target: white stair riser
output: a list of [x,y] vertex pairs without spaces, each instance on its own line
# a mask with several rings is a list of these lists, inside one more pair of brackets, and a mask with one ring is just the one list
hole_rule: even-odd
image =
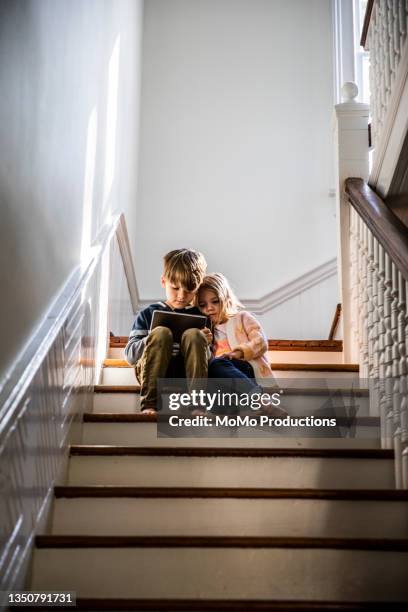
[[97,392],[93,394],[94,399],[93,404],[93,412],[98,413],[102,412],[107,413],[135,413],[140,411],[140,393],[101,393]]
[[112,359],[119,359],[123,360],[125,359],[125,355],[124,348],[114,348],[110,347],[107,354],[107,358]]
[[323,364],[343,364],[343,352],[319,351],[268,351],[267,356],[268,360],[273,363],[282,363]]
[[346,372],[330,371],[318,371],[308,370],[304,371],[294,370],[278,370],[274,371],[275,378],[279,381],[303,379],[310,381],[313,380],[321,381],[330,380],[343,380],[344,382],[349,381],[358,381],[359,376],[359,372],[352,372],[344,371]]
[[[346,381],[354,380],[358,380],[358,373],[352,372],[339,372],[291,371],[282,371],[280,370],[275,372],[275,376],[277,380],[300,379],[310,380],[311,379],[323,381],[326,379],[338,379]],[[137,384],[137,380],[135,376],[135,372],[134,368],[120,367],[105,367],[102,371],[102,375],[101,384],[110,385],[130,385]]]
[[78,597],[186,598],[197,599],[215,598],[256,599],[285,599],[348,600],[393,601],[408,597],[408,583],[406,576],[408,553],[312,549],[247,549],[127,548],[39,549],[35,553],[31,590],[39,591],[48,590],[56,591],[75,590]]
[[135,369],[123,367],[124,368],[106,367],[102,369],[101,380],[101,384],[108,385],[133,385],[138,384],[135,374]]
[[71,499],[55,499],[52,527],[52,534],[89,535],[108,535],[231,536],[354,537],[382,537],[393,538],[408,537],[408,502],[321,500],[299,499],[184,499],[81,498]]
[[393,460],[286,457],[259,458],[247,457],[228,457],[124,456],[72,456],[69,464],[68,485],[90,485],[95,484],[148,486],[265,487],[344,488],[394,488]]
[[219,431],[219,437],[187,437],[183,438],[157,437],[157,423],[84,423],[83,430],[82,444],[89,445],[159,446],[182,446],[201,447],[205,446],[218,447],[269,447],[276,448],[280,447],[295,448],[380,448],[380,443],[377,428],[359,428],[355,438],[337,438],[281,436],[277,430],[267,431],[258,430],[254,435],[254,429],[244,428],[230,432],[230,437],[223,437],[228,435],[228,431]]
[[[140,412],[140,393],[94,393],[94,412],[129,413]],[[314,414],[329,401],[330,395],[307,395],[301,393],[294,395],[281,395],[281,404],[290,414],[306,415]],[[349,414],[350,410],[350,406],[354,406],[357,411],[358,416],[369,416],[369,399],[367,396],[357,397],[353,399],[346,395],[342,398],[332,397],[331,401],[336,415]]]
[[[343,364],[343,352],[327,351],[267,351],[268,360],[274,363],[316,363]],[[107,357],[111,359],[125,359],[124,348],[110,348]]]

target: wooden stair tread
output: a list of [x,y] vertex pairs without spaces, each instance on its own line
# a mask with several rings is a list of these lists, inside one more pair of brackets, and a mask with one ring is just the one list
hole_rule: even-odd
[[[97,413],[93,412],[91,413],[84,413],[83,418],[83,422],[102,423],[136,423],[157,422],[159,414],[144,414],[143,412],[131,413],[109,413],[105,412]],[[337,417],[337,426],[344,426],[352,424],[358,426],[367,426],[380,427],[380,417],[364,416],[346,417]],[[260,416],[255,413],[250,417],[259,420]],[[211,412],[209,413],[207,418],[212,418]],[[296,415],[291,416],[296,417]]]
[[[343,372],[358,372],[359,368],[358,364],[318,364],[312,363],[308,364],[300,363],[270,363],[272,369],[278,371],[320,371]],[[103,368],[133,368],[126,360],[120,359],[106,358],[103,363]]]
[[140,393],[140,385],[137,384],[133,385],[94,385],[94,392],[97,393]]
[[[325,352],[343,352],[343,340],[296,340],[274,339],[268,339],[268,351],[302,351]],[[128,336],[110,336],[110,348],[125,348],[128,341]]]
[[55,486],[54,491],[55,498],[115,498],[119,497],[142,498],[209,498],[256,499],[307,499],[324,500],[379,501],[408,502],[408,490],[384,489],[339,489],[275,488],[243,488],[239,487],[233,488],[209,487],[142,487],[128,486],[94,485],[77,486],[69,485],[67,486]]
[[[372,612],[388,610],[392,612],[407,610],[407,603],[401,602],[348,601],[294,600],[267,600],[199,599],[145,599],[123,598],[80,598],[76,599],[76,610],[120,611],[145,612],[293,612]],[[72,610],[72,607],[58,607],[63,610]]]
[[307,364],[301,363],[275,363],[271,362],[270,365],[272,370],[281,371],[319,371],[342,372],[359,372],[359,364],[317,364],[311,363]]
[[315,448],[229,448],[207,447],[144,447],[101,445],[70,445],[70,452],[71,456],[117,456],[121,455],[142,456],[214,457],[302,457],[306,458],[313,457],[340,458],[371,459],[394,459],[394,449],[375,449],[331,448],[327,449]]
[[38,535],[35,539],[36,548],[91,548],[145,547],[160,548],[164,547],[225,548],[310,548],[317,549],[326,548],[364,550],[402,551],[408,551],[408,538],[346,538],[324,537],[303,537],[237,536],[146,536],[66,535]]
[[[298,387],[286,388],[282,385],[279,390],[286,395],[327,395],[329,392],[332,396],[338,391],[340,391],[342,396],[352,395],[354,397],[368,397],[369,393],[368,388],[340,388],[314,387]],[[140,393],[140,385],[137,384],[133,385],[94,385],[94,393]],[[265,392],[276,391],[276,387],[271,388],[267,387],[264,387]]]

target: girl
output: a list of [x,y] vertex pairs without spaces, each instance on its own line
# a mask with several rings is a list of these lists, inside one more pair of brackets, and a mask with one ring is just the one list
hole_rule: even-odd
[[[208,378],[231,378],[238,379],[247,392],[263,391],[259,384],[264,379],[270,379],[271,384],[276,384],[266,356],[268,347],[265,335],[259,323],[249,312],[245,311],[233,292],[226,278],[220,272],[205,276],[196,296],[196,302],[201,312],[210,319],[213,331],[213,352],[214,358],[209,362]],[[283,409],[267,404],[263,406],[274,416],[284,416],[288,414]]]

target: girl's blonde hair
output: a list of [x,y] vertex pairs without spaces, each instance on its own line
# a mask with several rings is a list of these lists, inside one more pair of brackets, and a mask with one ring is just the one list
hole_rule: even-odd
[[204,290],[212,290],[217,296],[220,303],[220,308],[219,321],[223,321],[230,318],[240,310],[244,308],[237,298],[225,276],[220,273],[215,273],[205,276],[197,292],[195,300],[196,306],[198,306],[200,299],[200,293]]

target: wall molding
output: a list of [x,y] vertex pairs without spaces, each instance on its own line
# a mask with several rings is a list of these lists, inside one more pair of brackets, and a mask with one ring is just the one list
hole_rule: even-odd
[[36,372],[46,357],[68,314],[80,295],[83,288],[92,276],[106,246],[110,241],[115,233],[119,218],[119,214],[111,224],[103,226],[91,250],[90,258],[85,266],[78,265],[71,273],[64,285],[54,300],[40,323],[26,343],[24,348],[17,357],[0,383],[0,436],[6,421],[13,417],[13,406],[17,404],[33,379]]
[[2,540],[0,544],[0,610],[5,606],[7,590],[23,589],[35,535],[45,527],[53,497],[53,486],[65,472],[68,456],[68,445],[81,441],[81,414],[90,411],[95,374],[98,369],[97,349],[100,339],[107,345],[108,331],[102,316],[109,298],[107,292],[102,291],[104,279],[108,278],[115,236],[122,245],[120,252],[131,260],[124,217],[117,213],[102,227],[93,245],[86,264],[75,267],[38,325],[0,383],[0,499]]
[[289,300],[336,275],[338,270],[337,265],[337,258],[333,258],[327,262],[309,271],[280,287],[257,299],[248,299],[242,298],[243,305],[256,314],[264,314]]
[[[261,315],[266,313],[289,300],[323,282],[329,278],[336,275],[338,271],[337,264],[337,258],[333,258],[276,289],[259,298],[240,298],[240,300],[246,308],[255,314]],[[142,309],[153,303],[163,300],[162,296],[159,298],[154,298],[141,300],[138,306]]]

